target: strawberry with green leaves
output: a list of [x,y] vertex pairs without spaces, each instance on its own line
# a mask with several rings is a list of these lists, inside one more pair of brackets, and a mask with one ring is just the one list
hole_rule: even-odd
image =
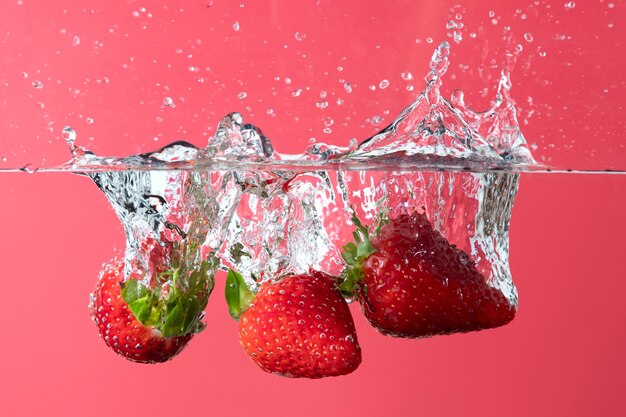
[[431,224],[425,214],[403,214],[382,222],[375,236],[370,236],[369,230],[354,216],[353,221],[357,229],[354,234],[356,241],[345,245],[342,256],[348,265],[341,288],[345,296],[355,296],[361,303],[364,314],[373,326],[384,334],[397,337],[416,338],[493,328],[506,324],[514,318],[516,309],[499,290],[488,285],[484,277],[476,268],[474,261],[464,252],[448,242]]
[[124,281],[124,263],[120,261],[104,266],[95,289],[91,295],[90,312],[106,345],[119,355],[131,361],[143,363],[158,363],[167,361],[180,353],[194,335],[204,329],[201,319],[213,286],[213,261],[198,260],[199,249],[185,242],[166,242],[162,244],[149,238],[141,247],[148,250],[148,269],[133,268],[128,279]]
[[337,279],[321,272],[313,271],[307,274],[285,276],[276,281],[262,284],[256,296],[249,290],[242,276],[234,271],[229,271],[226,284],[226,297],[232,317],[239,320],[240,340],[246,352],[256,364],[264,370],[281,376],[315,378],[344,375],[353,372],[361,363],[361,352],[349,307],[337,288]]

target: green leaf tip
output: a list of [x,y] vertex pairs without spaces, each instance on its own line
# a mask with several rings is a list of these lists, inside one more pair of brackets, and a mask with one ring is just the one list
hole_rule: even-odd
[[238,320],[245,311],[250,306],[255,294],[250,289],[241,274],[231,269],[229,269],[226,280],[225,289],[225,296],[229,309],[229,313],[233,319]]

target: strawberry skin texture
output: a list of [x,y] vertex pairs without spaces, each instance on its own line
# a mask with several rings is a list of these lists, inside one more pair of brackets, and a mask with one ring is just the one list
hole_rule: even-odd
[[416,213],[397,217],[382,227],[378,236],[371,242],[377,250],[364,261],[363,268],[365,290],[359,297],[365,316],[381,333],[397,337],[416,338],[493,328],[507,324],[514,318],[516,310],[499,290],[489,286],[468,255],[449,243],[438,231],[434,230],[425,215]]
[[240,340],[246,351],[255,363],[265,371],[288,377],[318,378],[343,375],[353,372],[361,363],[361,352],[349,307],[335,287],[336,282],[331,276],[318,272],[313,272],[308,275],[297,275],[287,276],[275,283],[264,284],[258,292],[249,308],[240,317]]
[[169,360],[181,352],[193,336],[192,334],[174,337],[164,338],[158,330],[143,325],[134,316],[121,296],[121,287],[124,277],[123,269],[124,265],[122,261],[117,263],[105,265],[95,289],[91,296],[91,301],[89,306],[92,317],[98,328],[101,337],[107,346],[119,355],[131,361],[150,364],[164,362]]

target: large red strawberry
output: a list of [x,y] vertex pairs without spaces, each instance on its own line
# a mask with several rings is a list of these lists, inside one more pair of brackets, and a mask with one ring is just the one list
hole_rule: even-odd
[[329,275],[313,271],[305,275],[287,275],[277,281],[263,284],[254,298],[247,288],[242,276],[231,270],[227,279],[226,294],[233,317],[240,317],[240,339],[245,350],[255,363],[265,371],[288,377],[318,378],[343,375],[353,372],[361,363],[361,353],[352,317],[348,305],[337,289],[337,280]]
[[368,230],[355,218],[357,244],[351,243],[345,246],[343,256],[349,266],[341,289],[349,295],[356,295],[368,320],[382,333],[396,337],[417,338],[460,332],[466,332],[502,326],[514,318],[516,310],[499,290],[488,285],[485,279],[477,269],[473,260],[464,252],[448,242],[431,224],[425,215],[415,212],[410,215],[400,215],[382,224],[376,236],[370,238]]
[[[209,261],[202,261],[195,270],[187,270],[188,260],[184,257],[189,253],[179,244],[165,244],[165,250],[158,245],[152,248],[156,251],[149,253],[149,270],[134,269],[128,280],[124,280],[124,263],[120,261],[104,266],[95,289],[91,295],[90,312],[106,345],[120,355],[132,361],[144,363],[157,363],[167,361],[182,351],[194,334],[202,330],[205,325],[200,320],[214,284]],[[143,280],[145,274],[150,274],[150,280]],[[144,249],[151,246],[142,245]]]

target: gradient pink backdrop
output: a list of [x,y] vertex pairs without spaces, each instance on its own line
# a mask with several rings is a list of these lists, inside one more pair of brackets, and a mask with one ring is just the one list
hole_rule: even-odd
[[[106,200],[88,179],[69,174],[0,174],[3,284],[0,318],[0,415],[137,415],[162,414],[344,416],[429,415],[531,416],[623,416],[626,412],[623,377],[626,372],[626,308],[622,299],[626,288],[622,263],[626,177],[524,174],[511,225],[511,269],[520,293],[520,310],[514,322],[498,330],[417,341],[385,338],[368,326],[357,308],[353,309],[364,359],[360,368],[350,376],[316,381],[283,379],[258,370],[239,346],[236,323],[229,318],[221,292],[222,274],[207,310],[208,326],[175,361],[155,367],[132,364],[113,355],[99,339],[86,307],[101,264],[123,250],[123,231]],[[26,1],[0,5],[1,81],[0,152],[8,158],[1,167],[53,164],[67,160],[67,150],[59,137],[64,124],[77,128],[80,143],[108,154],[145,151],[182,137],[202,146],[221,116],[236,109],[265,130],[279,151],[295,152],[308,144],[308,136],[344,145],[350,137],[363,138],[379,129],[365,120],[379,113],[388,122],[413,98],[399,74],[411,70],[417,91],[434,45],[447,37],[445,27],[452,1],[428,6],[426,2],[301,2],[297,3],[261,2],[178,2],[117,2],[113,6],[96,2]],[[480,66],[486,38],[490,55],[505,51],[493,34],[501,33],[508,19],[517,38],[530,30],[535,40],[526,46],[528,67],[518,64],[513,91],[526,121],[524,133],[542,159],[563,167],[624,168],[623,124],[619,101],[625,91],[621,45],[624,26],[623,1],[578,3],[572,10],[564,8],[565,2],[543,3],[535,8],[499,2],[465,6],[464,21],[468,29],[455,57],[461,62]],[[486,83],[474,72],[451,67],[452,84],[467,89],[476,104],[489,100],[475,93]],[[321,90],[345,102],[321,110],[315,106]],[[517,7],[530,10],[527,20],[511,19]],[[384,91],[367,88],[385,78],[392,82]],[[332,134],[323,133],[324,119],[333,117]],[[354,85],[353,93],[346,96],[341,77]],[[173,97],[176,108],[162,108],[165,96]],[[305,91],[298,102],[290,93],[299,87]],[[501,18],[496,26],[491,23],[490,8]],[[474,42],[468,32],[485,26]],[[555,33],[573,37],[568,42],[555,39]],[[545,58],[539,57],[539,45],[549,52]],[[32,86],[33,80],[44,82],[40,90]],[[246,100],[236,98],[240,91],[247,91]],[[307,36],[295,40],[295,31]]]

